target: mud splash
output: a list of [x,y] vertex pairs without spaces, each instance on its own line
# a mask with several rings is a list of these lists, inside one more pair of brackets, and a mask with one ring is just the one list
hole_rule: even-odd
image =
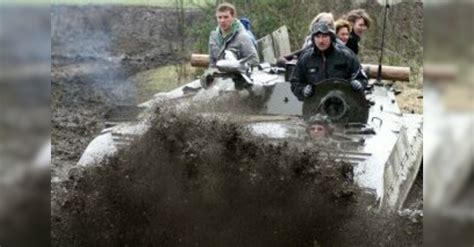
[[352,215],[355,196],[358,192],[351,182],[351,168],[344,164],[321,158],[318,148],[298,147],[288,143],[270,144],[264,140],[252,137],[241,127],[221,120],[205,118],[195,115],[182,115],[166,109],[157,108],[152,130],[117,157],[110,159],[99,167],[73,171],[62,189],[55,189],[57,194],[52,196],[52,238],[54,246],[71,245],[132,245],[189,246],[194,245],[217,246],[312,246],[316,242],[324,244],[326,239],[337,237],[338,233],[332,230],[341,225],[343,221]]

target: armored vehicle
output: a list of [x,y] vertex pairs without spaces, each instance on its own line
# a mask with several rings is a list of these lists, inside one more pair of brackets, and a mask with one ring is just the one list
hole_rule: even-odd
[[[255,135],[265,138],[270,142],[289,141],[308,143],[321,140],[329,144],[329,153],[336,158],[351,163],[354,168],[354,179],[357,184],[375,196],[375,203],[380,210],[389,212],[401,209],[413,184],[422,163],[422,116],[415,114],[405,114],[401,112],[392,89],[384,83],[371,81],[365,93],[353,91],[349,83],[344,81],[331,79],[315,85],[315,95],[304,102],[299,101],[291,91],[288,76],[289,69],[284,70],[270,66],[280,54],[289,53],[288,33],[284,26],[258,42],[261,59],[264,63],[252,69],[242,66],[242,62],[234,59],[221,63],[219,69],[206,74],[202,79],[198,79],[168,92],[156,94],[153,99],[140,105],[146,109],[159,102],[174,101],[186,111],[186,104],[198,101],[211,101],[216,98],[231,97],[241,104],[250,107],[252,111],[242,112],[220,112],[228,115]],[[146,120],[149,116],[142,116],[139,121],[116,123],[106,129],[90,143],[79,161],[79,166],[90,166],[98,164],[104,157],[113,155],[134,136],[143,135],[150,127]]]

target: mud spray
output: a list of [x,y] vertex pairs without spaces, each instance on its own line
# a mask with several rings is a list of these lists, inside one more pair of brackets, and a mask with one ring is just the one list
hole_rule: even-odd
[[351,182],[351,166],[321,158],[318,148],[304,148],[285,143],[273,143],[253,137],[240,126],[221,120],[205,118],[192,114],[178,114],[174,111],[157,108],[152,129],[144,136],[117,157],[109,159],[102,166],[73,171],[52,205],[53,244],[57,246],[69,245],[80,246],[86,245],[107,246],[114,245],[143,246],[147,245],[160,246],[192,246],[196,245],[215,246],[312,246],[319,241],[324,244],[325,239],[337,237],[338,232],[332,231],[353,214],[352,206],[357,190]]

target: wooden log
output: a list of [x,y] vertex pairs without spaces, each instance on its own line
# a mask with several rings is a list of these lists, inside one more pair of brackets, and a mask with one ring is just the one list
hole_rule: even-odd
[[[401,81],[407,81],[407,83],[410,79],[410,69],[409,67],[405,67],[389,66],[382,65],[382,76],[381,74],[382,79],[386,80]],[[378,69],[378,65],[368,64],[362,64],[362,66],[364,70],[369,78],[377,78]]]
[[208,67],[209,65],[209,55],[207,54],[194,54],[194,52],[191,56],[191,66],[196,67]]
[[[410,77],[410,67],[385,66],[384,64],[382,67],[382,79],[386,80],[403,81],[409,81]],[[195,67],[208,67],[209,62],[209,58],[207,54],[192,54],[191,59],[191,65]],[[378,65],[368,64],[361,64],[364,70],[369,78],[376,78],[378,70]]]

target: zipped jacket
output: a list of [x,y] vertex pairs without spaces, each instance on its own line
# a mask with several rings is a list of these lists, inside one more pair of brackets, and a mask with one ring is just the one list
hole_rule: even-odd
[[250,37],[246,32],[244,27],[239,20],[235,19],[232,25],[232,32],[225,37],[222,37],[219,27],[212,31],[209,38],[209,67],[215,67],[218,60],[223,59],[224,54],[224,50],[229,49],[233,50],[236,54],[238,59],[247,58],[245,57],[251,56],[251,59],[248,60],[248,63],[252,65],[258,65],[259,61],[258,55],[255,47]]
[[333,40],[330,47],[323,52],[321,51],[313,44],[312,50],[303,53],[300,59],[299,58],[290,78],[291,86],[291,90],[299,100],[303,100],[303,90],[306,85],[310,84],[315,85],[326,79],[341,79],[349,81],[358,80],[362,83],[364,87],[367,85],[367,78],[355,54],[348,49],[339,45],[337,45],[335,40]]

